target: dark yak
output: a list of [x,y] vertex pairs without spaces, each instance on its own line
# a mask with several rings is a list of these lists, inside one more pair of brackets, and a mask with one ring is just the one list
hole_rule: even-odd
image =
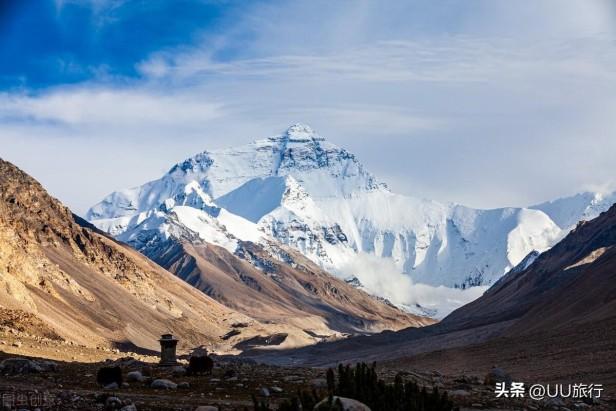
[[120,369],[119,365],[114,367],[104,367],[100,368],[97,372],[97,383],[102,386],[107,386],[113,383],[117,383],[119,388],[122,384],[123,380],[121,367]]
[[187,375],[201,375],[206,373],[211,375],[214,364],[214,362],[207,354],[202,356],[191,356],[189,360],[189,364],[187,368]]

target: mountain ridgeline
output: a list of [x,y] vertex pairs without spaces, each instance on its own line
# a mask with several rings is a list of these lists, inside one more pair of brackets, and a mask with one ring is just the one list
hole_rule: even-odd
[[[560,242],[537,258],[526,267],[509,272],[478,299],[458,309],[437,324],[417,329],[410,329],[368,337],[361,337],[289,351],[283,358],[287,362],[321,366],[354,361],[379,361],[384,367],[398,369],[434,369],[444,373],[482,374],[496,364],[514,375],[518,381],[547,383],[551,382],[596,381],[612,389],[616,386],[616,246],[616,204],[593,220],[581,222]],[[260,360],[281,363],[280,357],[265,355]]]
[[[194,233],[179,225],[177,236],[160,243],[148,242],[148,254],[156,257],[162,265],[173,270],[173,274],[124,243],[117,241],[74,214],[46,192],[39,183],[10,163],[0,160],[0,307],[3,317],[28,319],[44,335],[92,347],[119,345],[157,350],[159,335],[170,332],[179,337],[183,348],[205,345],[214,352],[227,353],[268,345],[271,336],[278,336],[274,345],[285,348],[310,344],[327,339],[336,339],[348,334],[362,334],[429,324],[431,320],[411,315],[381,301],[329,275],[296,252],[271,248],[281,256],[276,259],[262,245],[242,243],[243,260],[220,246],[194,241]],[[156,244],[161,246],[159,255],[154,251]]]
[[[174,166],[162,177],[138,187],[113,193],[88,211],[86,218],[99,228],[130,244],[158,261],[162,258],[151,253],[152,245],[172,236],[183,238],[184,242],[201,241],[220,246],[236,256],[242,254],[241,243],[250,242],[268,249],[286,247],[297,251],[326,271],[358,284],[368,284],[363,288],[381,297],[392,298],[375,285],[376,271],[393,269],[408,276],[415,282],[431,285],[462,288],[493,284],[510,269],[518,265],[529,253],[546,251],[567,234],[578,221],[593,218],[616,201],[616,194],[606,195],[587,193],[526,208],[509,208],[480,210],[454,204],[443,204],[393,193],[363,166],[353,154],[329,142],[305,125],[295,124],[280,135],[259,140],[240,147],[203,152]],[[414,301],[398,298],[393,302],[410,310],[414,309]],[[380,268],[367,270],[361,260],[367,257]]]

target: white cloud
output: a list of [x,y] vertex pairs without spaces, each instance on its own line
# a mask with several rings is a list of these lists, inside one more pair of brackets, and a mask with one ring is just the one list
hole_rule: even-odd
[[155,128],[162,126],[175,127],[186,123],[205,122],[221,115],[222,105],[211,102],[206,102],[194,95],[185,93],[178,94],[168,93],[164,94],[158,90],[132,89],[121,89],[97,87],[82,87],[56,90],[52,92],[34,96],[5,94],[0,96],[0,116],[18,120],[33,120],[37,122],[59,123],[66,126],[90,128],[106,127]]
[[487,290],[487,286],[469,288],[464,290],[438,286],[439,287],[413,282],[410,276],[400,273],[394,263],[377,257],[365,254],[359,254],[345,266],[340,269],[348,276],[354,276],[358,278],[365,289],[372,294],[386,298],[394,304],[418,313],[424,312],[434,314],[435,318],[441,319],[456,309],[478,298]]

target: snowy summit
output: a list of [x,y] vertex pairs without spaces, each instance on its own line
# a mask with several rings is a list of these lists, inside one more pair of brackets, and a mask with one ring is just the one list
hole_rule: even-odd
[[402,306],[413,307],[418,304],[444,312],[454,307],[439,307],[440,301],[422,301],[416,292],[420,285],[461,289],[492,284],[531,253],[545,251],[566,234],[578,220],[592,218],[612,204],[616,196],[579,195],[527,208],[511,208],[480,210],[454,204],[445,204],[392,193],[369,172],[353,154],[327,141],[307,125],[296,123],[279,135],[255,141],[244,146],[203,152],[175,165],[159,179],[134,188],[112,193],[88,211],[86,218],[100,228],[140,249],[158,239],[190,234],[201,241],[221,245],[234,253],[239,241],[274,242],[297,249],[325,269],[342,278],[358,278],[363,288]]

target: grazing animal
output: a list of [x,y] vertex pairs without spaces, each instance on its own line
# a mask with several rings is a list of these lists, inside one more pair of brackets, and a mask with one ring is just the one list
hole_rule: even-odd
[[204,356],[191,356],[189,360],[189,364],[187,368],[187,375],[201,375],[206,373],[211,375],[214,364],[213,360],[206,355]]
[[123,380],[122,375],[122,369],[118,366],[113,367],[104,367],[100,368],[97,372],[97,383],[102,386],[107,386],[113,383],[117,383],[118,387],[122,385]]

